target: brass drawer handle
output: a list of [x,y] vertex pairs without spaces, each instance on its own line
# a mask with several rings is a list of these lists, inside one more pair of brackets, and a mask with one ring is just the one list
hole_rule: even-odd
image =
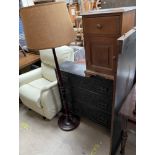
[[98,24],[95,26],[99,29],[102,29],[103,27],[103,25],[99,24]]

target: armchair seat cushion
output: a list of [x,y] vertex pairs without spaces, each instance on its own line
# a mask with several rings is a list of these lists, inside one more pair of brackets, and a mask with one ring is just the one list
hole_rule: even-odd
[[24,102],[22,103],[35,104],[40,108],[41,108],[40,99],[41,91],[45,86],[50,84],[51,82],[43,78],[41,78],[36,80],[35,80],[31,82],[20,87],[19,91],[21,99],[22,100],[26,101],[28,102]]

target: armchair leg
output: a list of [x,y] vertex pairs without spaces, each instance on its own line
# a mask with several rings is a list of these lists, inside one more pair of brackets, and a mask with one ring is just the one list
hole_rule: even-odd
[[22,102],[20,98],[19,99],[19,104],[22,104]]
[[43,116],[42,118],[45,120],[46,120],[46,117]]

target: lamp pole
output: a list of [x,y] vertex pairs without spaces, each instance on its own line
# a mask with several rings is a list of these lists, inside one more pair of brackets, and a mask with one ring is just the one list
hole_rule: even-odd
[[80,118],[77,116],[70,113],[69,110],[68,103],[67,105],[65,94],[65,89],[63,83],[62,77],[60,69],[57,58],[55,50],[55,48],[52,49],[53,51],[54,60],[55,62],[57,75],[59,88],[61,97],[62,98],[61,102],[62,100],[62,106],[63,104],[64,111],[63,115],[61,115],[58,121],[58,124],[61,129],[65,131],[69,131],[74,130],[77,126],[78,128],[78,126],[80,122]]

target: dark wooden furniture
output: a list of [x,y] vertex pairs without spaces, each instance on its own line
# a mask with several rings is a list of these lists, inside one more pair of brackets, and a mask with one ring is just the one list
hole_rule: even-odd
[[84,38],[84,42],[86,54],[86,74],[87,76],[94,75],[99,75],[104,77],[110,79],[114,80],[114,75],[115,77],[117,66],[116,68],[117,62],[118,54],[117,42],[117,38],[127,32],[135,26],[135,7],[129,7],[127,8],[119,8],[103,10],[91,11],[87,13],[83,13],[82,16],[83,20]]
[[119,113],[121,115],[122,119],[122,135],[121,148],[121,152],[119,152],[123,155],[125,155],[125,147],[128,135],[128,122],[132,122],[132,123],[136,124],[136,115],[135,111],[136,101],[136,85],[134,85],[134,86],[126,98],[125,101],[124,101]]
[[19,70],[24,69],[24,68],[29,66],[39,61],[40,61],[40,56],[35,54],[26,53],[26,56],[24,56],[22,52],[19,52]]
[[119,54],[117,62],[117,70],[114,81],[114,87],[113,106],[112,123],[111,142],[111,154],[114,155],[121,141],[121,118],[119,114],[118,114],[124,100],[130,91],[133,86],[134,80],[135,80],[136,60],[136,31],[134,27],[133,29],[132,29],[124,35],[117,39],[118,43],[118,52]]
[[79,116],[87,118],[100,125],[105,127],[108,129],[112,128],[111,127],[112,107],[113,87],[113,80],[109,80],[102,77],[98,76],[85,77],[85,73],[84,72],[86,68],[85,64],[70,62],[66,62],[60,65],[61,70],[66,94],[67,102],[72,113],[79,115]]

